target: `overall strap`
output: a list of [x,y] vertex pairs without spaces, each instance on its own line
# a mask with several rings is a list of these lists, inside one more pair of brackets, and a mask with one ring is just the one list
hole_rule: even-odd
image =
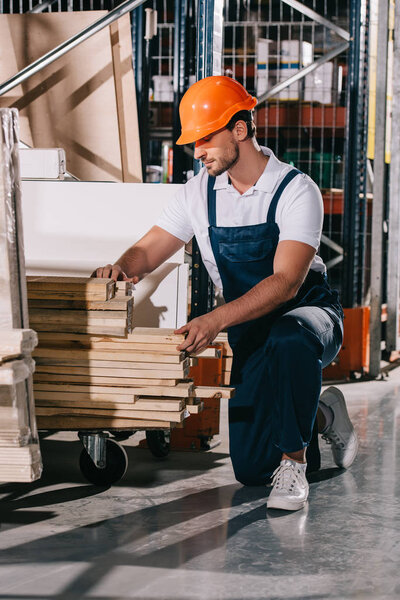
[[270,205],[268,212],[267,219],[267,223],[275,223],[275,218],[276,208],[279,200],[284,190],[294,177],[302,173],[298,170],[293,168],[289,171],[281,182],[272,199]]
[[209,225],[216,228],[216,192],[214,189],[215,177],[211,176],[208,176],[207,189],[208,216],[209,221]]

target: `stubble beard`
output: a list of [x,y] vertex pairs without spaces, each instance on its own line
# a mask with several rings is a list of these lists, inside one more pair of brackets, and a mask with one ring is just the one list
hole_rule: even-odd
[[207,169],[210,176],[216,177],[222,174],[232,168],[237,162],[239,158],[239,147],[236,141],[233,141],[226,156],[223,156],[220,160],[220,165],[214,169]]

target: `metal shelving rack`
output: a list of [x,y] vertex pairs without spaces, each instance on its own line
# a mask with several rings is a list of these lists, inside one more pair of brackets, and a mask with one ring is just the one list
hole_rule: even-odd
[[[386,91],[383,68],[378,71],[380,91],[376,120],[375,178],[372,187],[374,197],[373,212],[371,198],[367,191],[367,162],[366,158],[368,94],[368,57],[370,5],[378,4],[380,19],[379,53],[387,59],[387,23],[390,5],[394,9],[394,0],[247,0],[225,0],[221,72],[234,77],[243,83],[250,93],[258,95],[259,103],[256,113],[259,143],[268,145],[283,161],[291,162],[312,176],[323,190],[325,214],[321,251],[332,284],[340,290],[344,305],[350,308],[367,303],[370,294],[373,317],[371,322],[373,371],[379,370],[381,334],[380,314],[387,287],[389,300],[387,333],[389,350],[398,346],[398,254],[394,227],[398,226],[393,195],[397,183],[391,175],[389,205],[387,197],[388,169],[383,159],[382,137],[386,99],[380,85]],[[204,65],[210,62],[217,29],[210,25],[217,11],[222,11],[222,0],[151,0],[132,12],[133,55],[141,121],[148,137],[143,146],[148,163],[160,162],[161,141],[166,141],[172,146],[179,132],[178,105],[183,93],[196,73],[196,58]],[[307,42],[313,47],[311,63],[298,64],[301,73],[294,73],[290,80],[278,81],[264,93],[257,89],[258,66],[257,43],[260,39],[270,40],[275,46],[268,59],[268,69],[272,64],[278,70],[283,40]],[[0,13],[113,9],[114,0],[45,0],[37,5],[35,0],[0,0]],[[343,88],[332,85],[330,102],[305,101],[305,78],[316,66],[332,61],[334,73],[342,72]],[[173,79],[173,96],[167,101],[150,102],[147,108],[146,78],[163,74]],[[175,147],[170,181],[184,182],[193,162],[190,151]],[[158,11],[158,35],[149,42],[147,56],[143,39],[145,6]],[[210,286],[203,278],[197,287],[203,311],[210,309]],[[298,86],[297,100],[283,99],[282,95],[295,82]],[[389,245],[381,230],[390,213],[391,217]],[[195,33],[201,33],[208,35],[206,45],[195,47]],[[385,266],[388,262],[393,276],[386,282]],[[396,174],[395,160],[389,172]],[[202,75],[212,72],[205,66]]]
[[[346,120],[346,76],[348,72],[349,18],[350,2],[333,2],[312,0],[300,3],[293,0],[277,0],[266,3],[261,0],[252,0],[245,4],[232,0],[226,0],[225,41],[223,67],[225,74],[230,74],[243,83],[249,92],[258,96],[259,103],[256,109],[257,137],[259,142],[270,147],[280,159],[293,164],[311,176],[323,190],[325,214],[321,253],[328,267],[330,279],[334,286],[343,290],[343,260],[346,256],[344,238],[345,211],[350,202],[344,201],[345,177],[344,168],[348,127]],[[314,68],[331,61],[333,73],[342,73],[344,82],[341,90],[332,85],[325,95],[330,97],[325,103],[309,101],[305,102],[307,79]],[[282,47],[296,41],[312,44],[312,59],[301,64],[301,52],[296,62],[293,58],[282,59]],[[268,91],[260,94],[260,77],[263,67],[272,75],[281,67],[291,67],[294,62],[300,63],[292,69],[291,86],[284,80],[274,81],[272,76],[268,78]],[[257,45],[261,40],[270,40],[270,50],[264,66],[257,55]],[[297,94],[293,90],[293,84],[298,86],[297,99],[290,99]]]

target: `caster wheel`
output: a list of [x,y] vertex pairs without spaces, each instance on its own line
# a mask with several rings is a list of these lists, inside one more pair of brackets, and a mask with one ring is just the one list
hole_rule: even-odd
[[169,454],[170,448],[170,433],[159,430],[146,430],[146,438],[148,446],[151,452],[155,457],[160,458],[165,458]]
[[82,450],[80,457],[80,468],[83,475],[91,484],[102,486],[107,486],[117,482],[123,477],[127,469],[128,461],[127,455],[123,447],[113,440],[108,438],[105,442],[106,444],[106,464],[105,468],[97,468],[85,449]]

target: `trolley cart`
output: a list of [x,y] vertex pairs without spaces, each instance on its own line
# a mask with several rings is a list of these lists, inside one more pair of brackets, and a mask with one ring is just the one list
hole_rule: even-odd
[[[128,465],[128,457],[126,451],[119,442],[126,440],[139,431],[144,430],[110,429],[106,431],[100,430],[86,430],[82,429],[77,432],[83,446],[79,460],[79,466],[82,474],[90,483],[100,486],[109,486],[115,484],[125,475]],[[148,448],[155,458],[166,458],[170,450],[170,429],[150,429],[145,431]],[[54,430],[40,430],[41,434],[45,431],[49,434],[56,431],[73,431],[66,428]]]

